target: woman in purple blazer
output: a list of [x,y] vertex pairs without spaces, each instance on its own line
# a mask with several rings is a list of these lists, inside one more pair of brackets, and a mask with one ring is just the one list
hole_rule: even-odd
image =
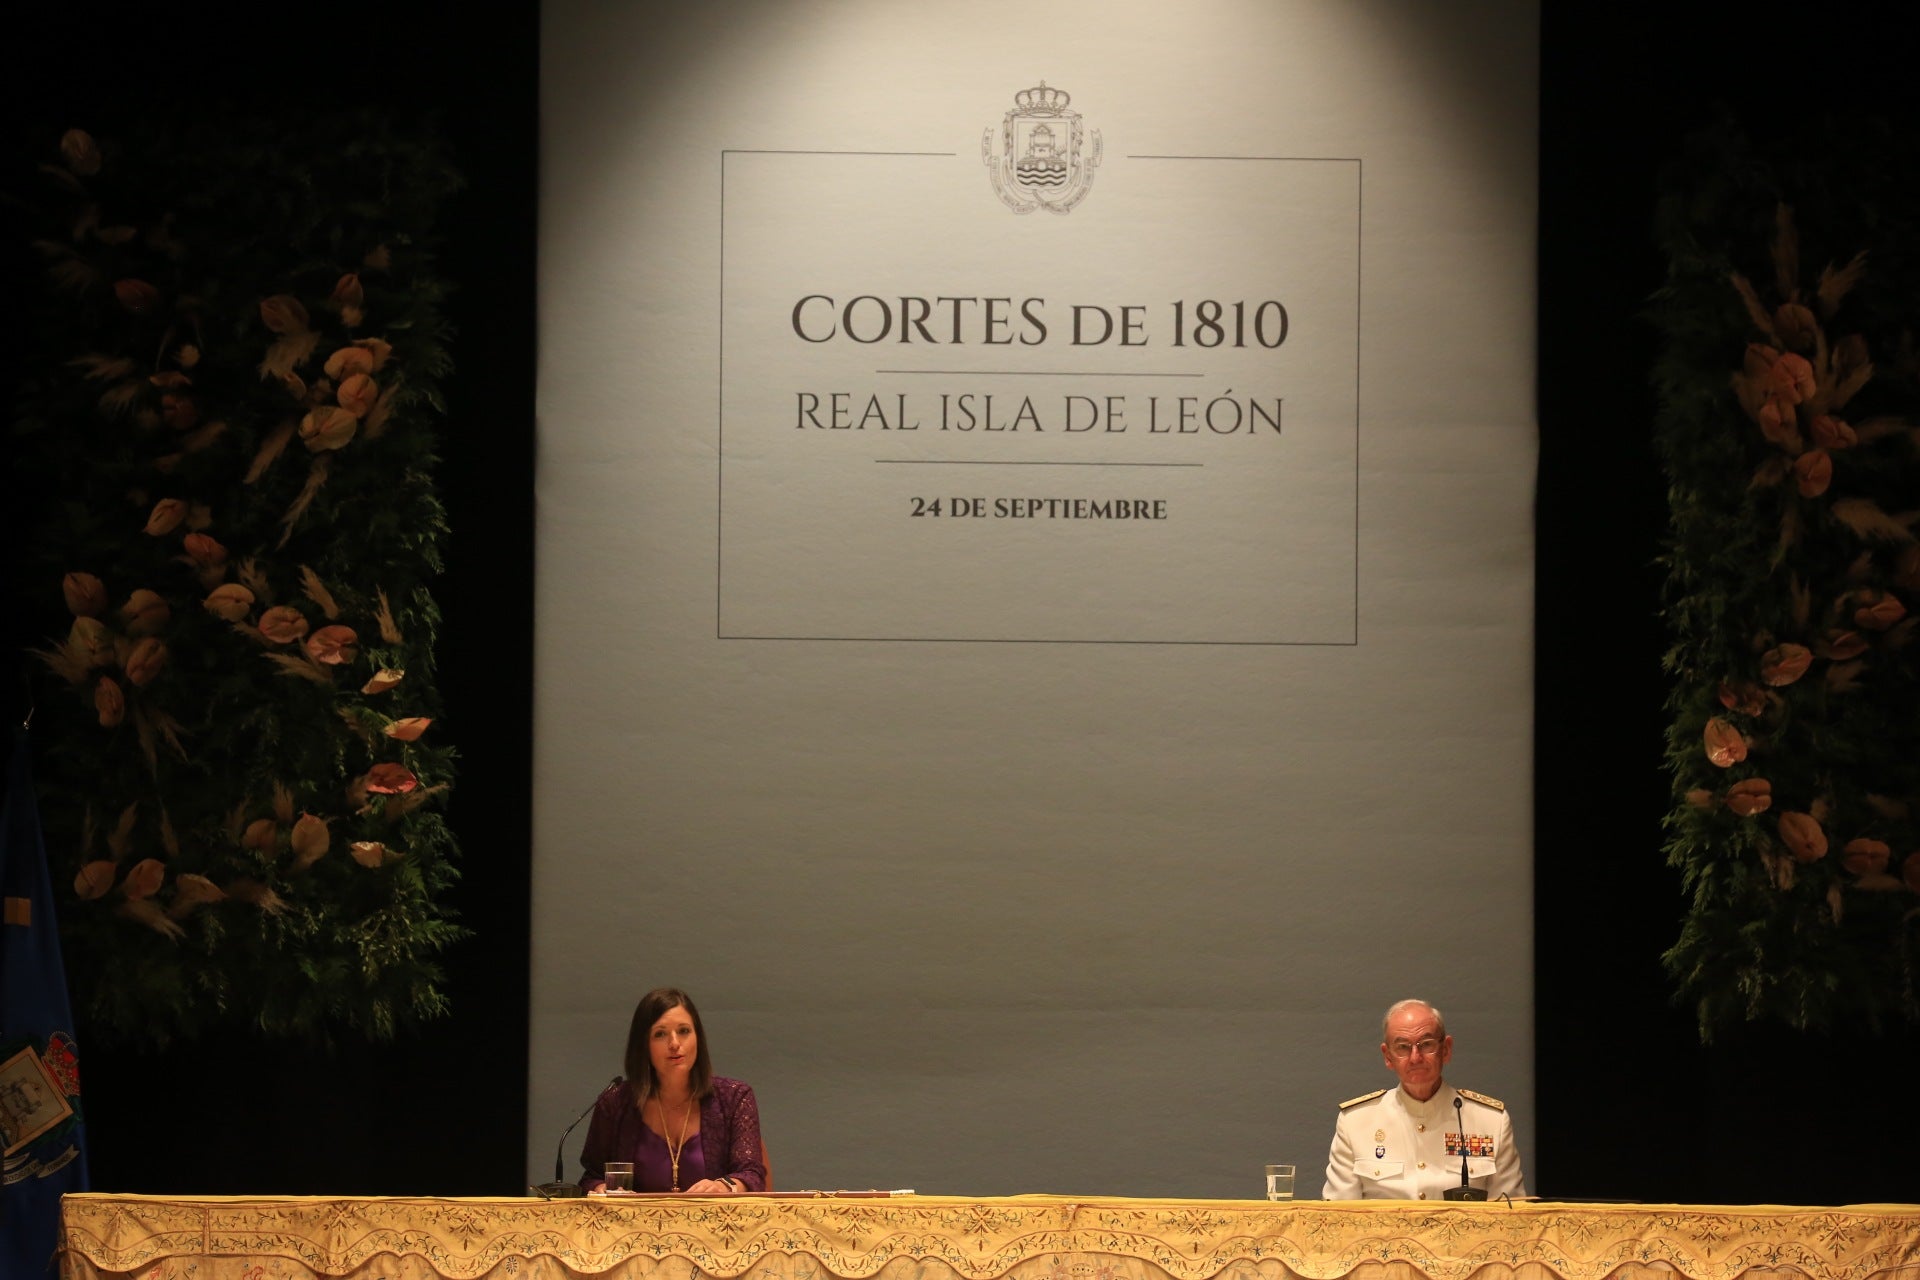
[[756,1098],[746,1083],[713,1075],[706,1037],[695,1005],[684,991],[659,987],[642,997],[633,1015],[625,1055],[626,1080],[610,1086],[596,1103],[581,1155],[584,1189],[603,1187],[607,1160],[632,1162],[634,1190],[711,1195],[766,1191],[767,1179]]

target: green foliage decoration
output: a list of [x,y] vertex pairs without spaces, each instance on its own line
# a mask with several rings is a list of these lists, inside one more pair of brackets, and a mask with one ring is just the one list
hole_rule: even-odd
[[446,1010],[438,955],[464,933],[442,900],[456,877],[457,846],[441,812],[455,754],[439,740],[434,653],[441,621],[430,591],[447,528],[433,480],[449,335],[431,253],[434,212],[459,183],[435,143],[370,118],[318,113],[293,126],[212,121],[147,127],[114,144],[75,129],[51,145],[24,204],[34,251],[46,266],[17,403],[13,499],[26,508],[28,609],[47,636],[35,716],[43,813],[73,991],[83,1024],[109,1035],[164,1041],[227,1023],[274,1035],[382,1037]]
[[1669,274],[1652,312],[1660,333],[1658,442],[1670,487],[1665,611],[1672,632],[1666,761],[1674,787],[1665,849],[1689,896],[1680,936],[1664,958],[1679,996],[1694,1007],[1703,1039],[1741,1022],[1769,1022],[1809,1031],[1920,1018],[1920,645],[1920,545],[1914,537],[1920,518],[1920,369],[1912,330],[1920,316],[1920,191],[1911,142],[1877,126],[1853,121],[1819,123],[1765,146],[1725,122],[1694,137],[1669,177],[1659,223]]

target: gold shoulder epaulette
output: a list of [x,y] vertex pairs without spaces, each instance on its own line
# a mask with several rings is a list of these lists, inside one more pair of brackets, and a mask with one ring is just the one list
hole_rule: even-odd
[[1496,1110],[1504,1111],[1505,1105],[1503,1101],[1471,1090],[1457,1088],[1456,1090],[1461,1096]]
[[1388,1091],[1383,1088],[1346,1100],[1339,1104],[1339,1109],[1343,1111],[1354,1106],[1378,1098]]

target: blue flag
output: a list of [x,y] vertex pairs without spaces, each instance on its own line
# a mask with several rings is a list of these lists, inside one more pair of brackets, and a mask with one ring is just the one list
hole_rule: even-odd
[[0,802],[0,1280],[34,1280],[54,1276],[61,1194],[88,1188],[77,1056],[44,845],[32,783],[27,731],[22,726],[11,749],[5,796]]

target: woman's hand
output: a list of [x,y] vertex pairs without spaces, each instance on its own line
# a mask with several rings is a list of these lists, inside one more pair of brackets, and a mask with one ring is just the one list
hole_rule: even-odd
[[700,1181],[687,1188],[683,1194],[692,1195],[726,1195],[733,1194],[740,1188],[730,1180],[709,1178]]

